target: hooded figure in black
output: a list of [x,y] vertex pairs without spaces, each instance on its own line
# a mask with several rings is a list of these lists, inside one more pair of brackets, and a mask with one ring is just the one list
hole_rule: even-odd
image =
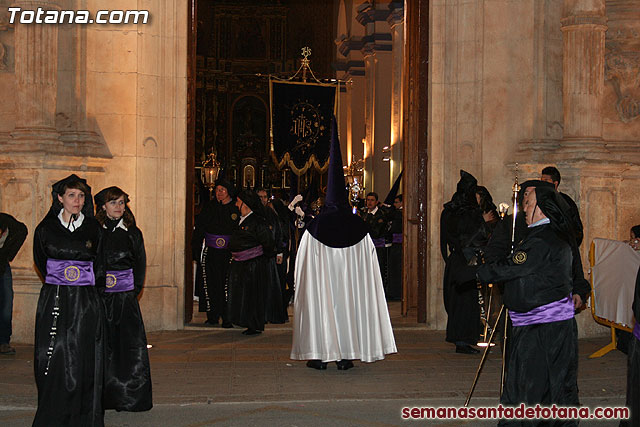
[[33,248],[35,266],[44,281],[38,300],[35,327],[34,369],[38,395],[38,406],[33,426],[104,426],[104,411],[102,403],[104,360],[104,314],[103,305],[95,285],[104,281],[104,271],[98,255],[101,243],[101,229],[94,217],[90,188],[84,179],[71,175],[53,185],[52,195],[53,201],[51,209],[35,230]]
[[[265,318],[265,309],[267,294],[267,285],[274,284],[273,278],[267,279],[268,275],[276,271],[269,268],[269,258],[275,255],[275,242],[271,231],[265,218],[262,204],[255,192],[248,190],[243,190],[237,197],[236,205],[240,212],[239,226],[232,234],[229,243],[229,249],[232,254],[228,283],[229,289],[229,299],[228,303],[230,320],[233,324],[247,328],[242,334],[249,335],[260,334],[264,330]],[[275,282],[279,290],[279,283],[276,272]]]
[[[501,399],[501,404],[513,406],[523,403],[529,406],[541,405],[578,406],[577,371],[577,336],[574,317],[574,306],[571,297],[573,283],[572,274],[572,239],[570,222],[563,207],[561,196],[552,187],[527,187],[524,193],[524,211],[529,230],[526,236],[515,248],[510,257],[494,263],[482,265],[478,270],[478,279],[485,283],[505,282],[503,301],[509,312],[512,323],[508,352],[505,387]],[[557,424],[576,425],[577,421],[562,421]],[[501,425],[522,425],[518,422],[500,422]]]
[[117,187],[110,187],[101,191],[95,196],[96,218],[103,228],[103,237],[101,255],[105,270],[105,284],[100,288],[105,308],[106,322],[105,327],[106,345],[104,399],[104,409],[115,409],[119,411],[146,411],[152,408],[152,389],[146,335],[142,317],[137,297],[142,290],[146,269],[146,255],[142,233],[136,225],[134,217],[128,206],[129,196]]
[[477,254],[487,243],[490,231],[486,224],[476,198],[477,181],[470,173],[460,170],[461,177],[451,201],[445,204],[441,216],[441,233],[440,242],[442,255],[445,261],[445,267],[443,289],[445,309],[448,315],[446,341],[456,344],[456,353],[478,353],[479,351],[472,347],[480,337],[481,325],[477,286],[475,275],[477,267]]
[[192,239],[192,249],[193,259],[199,263],[198,279],[196,292],[199,297],[199,310],[207,313],[207,324],[218,325],[222,317],[222,327],[231,329],[232,325],[228,318],[227,307],[227,278],[231,254],[229,247],[229,242],[231,235],[237,227],[240,214],[234,202],[234,196],[235,190],[232,184],[224,178],[220,178],[216,181],[215,190],[215,198],[206,205],[198,216]]

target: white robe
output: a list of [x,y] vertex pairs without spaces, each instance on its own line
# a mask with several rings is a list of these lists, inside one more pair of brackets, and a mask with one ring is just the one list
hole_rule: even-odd
[[314,359],[323,361],[352,360],[359,359],[365,363],[383,359],[388,354],[397,352],[383,287],[379,266],[374,245],[368,233],[358,244],[344,248],[332,248],[323,244],[305,231],[298,250],[295,268],[295,286],[293,337],[291,359],[304,360]]

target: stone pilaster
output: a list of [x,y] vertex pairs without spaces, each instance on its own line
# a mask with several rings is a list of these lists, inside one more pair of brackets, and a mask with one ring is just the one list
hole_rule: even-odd
[[[47,24],[25,24],[15,23],[15,68],[17,95],[16,100],[17,111],[15,128],[11,135],[13,139],[43,144],[59,144],[55,123],[56,115],[57,80],[58,34],[58,26]],[[60,10],[53,2],[43,1],[19,0],[14,4],[24,10],[35,10],[39,7],[46,10]]]
[[602,135],[602,101],[604,90],[604,57],[606,23],[605,10],[605,0],[565,0],[561,27],[563,35],[563,137],[559,155],[567,154],[577,150],[583,153],[588,146],[592,154],[605,151]]
[[404,10],[401,5],[391,11],[387,21],[391,29],[392,41],[392,63],[391,112],[391,127],[390,142],[391,152],[390,177],[393,181],[398,176],[402,169],[403,158],[402,154],[403,150],[402,146],[403,138],[402,132],[403,114],[402,104],[403,100],[403,85],[404,41]]
[[362,50],[365,66],[365,84],[364,109],[365,137],[363,142],[364,146],[365,178],[365,187],[367,192],[374,191],[374,171],[375,113],[375,107],[376,59],[375,52],[368,44]]

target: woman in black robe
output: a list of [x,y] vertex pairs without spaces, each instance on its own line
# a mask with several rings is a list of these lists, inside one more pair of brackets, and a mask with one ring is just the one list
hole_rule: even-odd
[[105,286],[100,288],[105,308],[106,351],[105,364],[104,409],[114,409],[118,411],[145,411],[152,408],[152,388],[146,336],[142,316],[137,298],[142,290],[146,269],[146,255],[142,233],[135,223],[135,219],[128,206],[129,198],[119,187],[109,187],[95,195],[96,218],[103,228],[103,240],[101,256],[104,261],[105,275]]
[[35,266],[44,280],[37,304],[35,329],[34,369],[38,395],[38,406],[33,426],[104,426],[104,410],[102,406],[103,377],[104,315],[103,306],[95,286],[104,274],[97,255],[101,244],[100,224],[93,217],[93,208],[90,188],[84,179],[72,175],[52,185],[53,204],[48,213],[35,230],[33,249]]
[[[509,337],[505,384],[501,399],[503,406],[516,406],[522,403],[531,407],[536,405],[579,406],[577,382],[577,331],[574,318],[574,306],[571,296],[573,284],[572,267],[573,263],[572,244],[573,238],[562,198],[552,187],[530,187],[525,190],[523,203],[529,231],[526,236],[516,247],[512,255],[505,259],[478,267],[478,277],[484,283],[505,282],[503,299],[505,308],[509,309],[512,326]],[[502,420],[499,425],[577,425],[577,420],[538,420],[532,421]]]
[[275,244],[272,233],[263,215],[263,207],[257,195],[253,191],[244,190],[237,197],[236,205],[240,211],[241,216],[238,229],[233,232],[229,242],[229,248],[233,254],[229,274],[229,305],[230,319],[233,324],[247,328],[242,334],[249,335],[259,334],[264,330],[265,318],[265,308],[267,277],[271,272],[268,265],[268,257],[275,255]]

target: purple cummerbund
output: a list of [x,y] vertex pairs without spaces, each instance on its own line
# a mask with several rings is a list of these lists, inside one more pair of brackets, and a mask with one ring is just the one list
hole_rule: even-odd
[[636,320],[636,323],[633,330],[633,335],[634,335],[636,339],[640,340],[640,321]]
[[245,261],[253,259],[263,255],[263,247],[261,245],[245,250],[237,252],[232,252],[232,259],[235,261]]
[[566,320],[570,319],[574,317],[574,305],[571,297],[566,297],[560,300],[537,307],[528,312],[522,313],[511,311],[509,313],[513,326],[522,326],[547,323]]
[[377,248],[384,248],[385,246],[385,239],[383,238],[372,238],[374,245]]
[[207,233],[205,233],[205,243],[207,247],[218,249],[226,249],[228,245],[230,236],[228,235],[218,235]]
[[120,292],[126,292],[134,289],[134,278],[132,269],[131,269],[117,271],[109,270],[106,273],[106,287],[105,292],[109,293]]
[[403,234],[399,233],[394,233],[392,236],[392,243],[397,244],[402,243],[403,241]]
[[61,260],[48,258],[46,267],[48,272],[45,279],[45,283],[53,285],[84,286],[95,286],[95,279],[92,261]]

